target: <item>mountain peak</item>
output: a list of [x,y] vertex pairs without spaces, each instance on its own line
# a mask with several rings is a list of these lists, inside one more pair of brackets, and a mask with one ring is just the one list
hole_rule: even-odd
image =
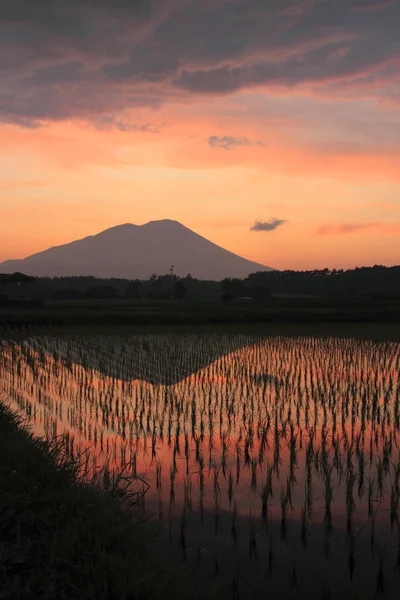
[[[126,223],[114,226],[113,226],[104,230],[99,233],[102,234],[110,232],[124,232],[122,231],[130,232],[135,230],[138,229],[138,226],[134,224],[130,223]],[[89,236],[92,237],[94,236]]]
[[141,226],[143,227],[175,227],[184,228],[184,226],[178,221],[170,219],[164,219],[160,220],[153,220],[146,223]]
[[219,280],[229,277],[246,278],[251,272],[270,270],[270,268],[243,258],[213,243],[175,220],[170,219],[154,220],[140,226],[128,223],[115,226],[94,235],[59,246],[53,247],[24,259],[0,264],[0,273],[20,271],[29,275],[44,276],[81,276],[90,275],[103,278],[147,279],[154,273],[161,275],[169,272],[172,264],[177,276],[185,276],[190,272],[194,278]]

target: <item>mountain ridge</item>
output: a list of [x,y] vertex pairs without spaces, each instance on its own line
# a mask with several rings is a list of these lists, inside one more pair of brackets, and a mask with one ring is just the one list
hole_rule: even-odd
[[130,279],[147,279],[154,273],[160,274],[165,273],[174,265],[176,275],[184,276],[189,272],[195,278],[220,280],[226,277],[245,277],[252,272],[274,270],[269,267],[244,258],[221,247],[175,220],[165,219],[150,221],[142,225],[126,223],[108,228],[95,234],[41,251],[22,259],[11,259],[0,263],[0,273],[8,273],[20,271],[29,275],[44,276],[68,276],[91,275],[99,277],[120,277]]

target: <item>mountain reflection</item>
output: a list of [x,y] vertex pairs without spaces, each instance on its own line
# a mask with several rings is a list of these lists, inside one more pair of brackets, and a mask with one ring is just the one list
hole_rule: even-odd
[[257,338],[240,335],[166,335],[162,336],[148,335],[125,338],[118,336],[91,336],[75,338],[58,338],[32,339],[30,343],[32,348],[61,360],[66,364],[80,365],[87,369],[98,371],[105,376],[123,381],[142,380],[154,384],[171,386],[179,382],[206,367],[215,361],[241,348],[253,344]]

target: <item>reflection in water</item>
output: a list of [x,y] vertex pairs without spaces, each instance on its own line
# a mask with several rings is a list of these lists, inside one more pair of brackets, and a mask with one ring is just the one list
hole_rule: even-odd
[[165,554],[182,563],[193,576],[216,587],[223,597],[270,598],[373,598],[385,591],[388,597],[396,597],[400,564],[398,509],[400,478],[398,435],[400,420],[400,345],[393,343],[380,344],[351,340],[300,338],[271,338],[255,340],[241,336],[146,336],[127,339],[109,338],[35,338],[22,345],[3,344],[0,362],[0,379],[12,406],[30,419],[36,433],[52,436],[66,433],[65,444],[73,455],[86,451],[84,470],[88,478],[105,464],[111,470],[126,465],[150,486],[145,498],[146,509],[164,524],[158,543],[170,546]]

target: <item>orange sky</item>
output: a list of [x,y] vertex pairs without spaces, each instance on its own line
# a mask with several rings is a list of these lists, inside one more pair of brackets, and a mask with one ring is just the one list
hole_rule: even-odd
[[[10,67],[0,88],[0,259],[21,258],[51,246],[68,242],[126,222],[137,224],[164,218],[175,219],[214,242],[242,256],[273,267],[298,269],[381,264],[392,265],[400,263],[400,103],[393,90],[398,89],[399,48],[390,46],[391,56],[380,55],[378,45],[371,64],[352,65],[358,59],[359,27],[380,14],[382,37],[388,31],[397,3],[382,9],[369,2],[339,23],[342,32],[299,41],[295,29],[300,18],[324,18],[318,11],[311,17],[313,1],[276,10],[282,19],[292,18],[293,44],[287,38],[284,27],[274,47],[274,58],[295,82],[276,81],[275,71],[267,70],[273,85],[246,71],[249,60],[256,66],[267,50],[254,45],[249,31],[240,54],[221,60],[198,53],[186,71],[184,58],[173,58],[182,66],[172,74],[165,60],[165,80],[152,74],[146,83],[122,79],[120,63],[106,63],[102,73],[110,71],[108,84],[97,79],[89,86],[95,51],[67,46],[72,62],[54,66],[49,58],[30,58],[17,54],[18,68]],[[155,12],[155,16],[138,29],[144,41],[137,41],[131,53],[144,42],[164,48],[174,57],[178,49],[170,43],[171,32],[159,25],[180,15]],[[233,74],[240,68],[249,82],[224,93],[199,91],[198,87],[224,84],[226,60]],[[250,231],[255,220],[268,221],[274,217],[285,222],[272,231]],[[75,83],[65,72],[80,72],[71,58],[80,59],[86,70]],[[315,74],[314,54],[324,51],[327,66]],[[14,115],[10,107],[8,90],[15,88],[17,108]],[[60,81],[61,66],[65,82],[46,88],[58,67],[56,82]],[[152,52],[139,54],[149,73],[156,68],[146,63]],[[215,12],[222,0],[210,0],[203,6]],[[218,78],[205,82],[204,77],[218,72]],[[186,13],[188,29],[195,12]],[[110,69],[119,67],[120,81]],[[121,33],[119,43],[128,43]]]

